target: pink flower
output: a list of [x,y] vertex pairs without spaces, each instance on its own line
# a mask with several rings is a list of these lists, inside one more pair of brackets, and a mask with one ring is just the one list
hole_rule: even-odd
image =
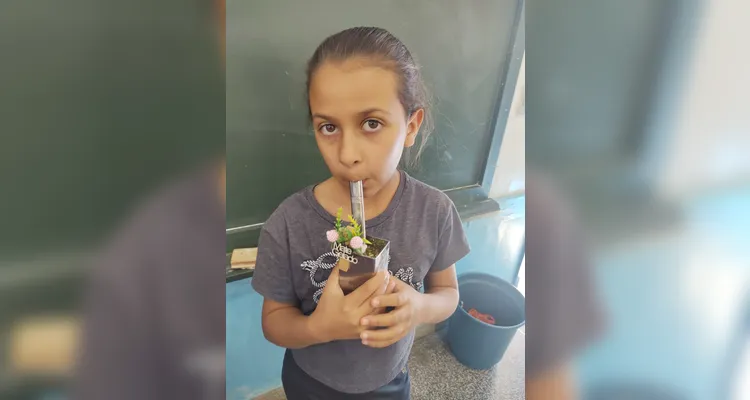
[[339,238],[339,235],[337,231],[335,230],[330,230],[326,232],[327,240],[332,243],[336,242]]
[[360,249],[365,245],[363,239],[358,236],[354,236],[350,241],[350,246],[354,249]]

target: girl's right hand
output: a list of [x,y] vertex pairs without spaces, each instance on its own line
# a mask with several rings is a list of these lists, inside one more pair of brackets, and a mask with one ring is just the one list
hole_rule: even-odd
[[371,298],[386,293],[388,287],[390,275],[387,271],[381,271],[358,288],[345,296],[339,284],[339,268],[335,267],[330,274],[316,309],[310,316],[308,321],[311,332],[319,342],[324,343],[337,340],[358,339],[364,328],[360,323],[362,317],[373,314],[375,310],[371,305]]

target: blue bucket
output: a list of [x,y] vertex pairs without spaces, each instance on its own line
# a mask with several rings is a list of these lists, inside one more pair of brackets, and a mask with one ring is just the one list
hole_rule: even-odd
[[[452,352],[459,362],[470,368],[482,370],[491,368],[500,361],[512,340],[517,330],[525,324],[525,300],[523,295],[510,283],[500,278],[485,273],[466,273],[458,277],[460,300],[458,308],[450,319],[447,337],[448,344]],[[488,324],[473,317],[468,313],[472,308],[483,314],[490,314],[495,320],[495,324]]]

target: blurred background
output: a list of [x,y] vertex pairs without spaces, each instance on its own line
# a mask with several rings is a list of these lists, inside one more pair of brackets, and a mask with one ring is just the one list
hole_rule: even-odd
[[[583,396],[592,398],[685,399],[748,399],[748,365],[750,257],[748,251],[750,212],[750,119],[747,108],[750,85],[750,51],[736,39],[747,36],[746,20],[750,15],[750,6],[744,1],[527,1],[526,167],[554,179],[571,202],[583,226],[601,307],[607,315],[606,331],[575,357]],[[528,299],[536,295],[534,281],[526,280]],[[561,292],[577,291],[575,283],[558,287]],[[530,232],[527,241],[536,240]]]
[[71,375],[78,342],[80,304],[87,286],[91,257],[145,197],[224,150],[224,84],[215,8],[212,1],[106,1],[76,0],[68,2],[11,0],[0,3],[0,195],[0,398],[58,398]]
[[[750,118],[745,110],[750,90],[750,51],[742,40],[749,35],[750,5],[741,0],[708,1],[690,0],[536,0],[496,2],[487,0],[464,7],[512,7],[513,15],[497,14],[506,29],[496,42],[474,42],[463,55],[500,52],[481,59],[494,69],[493,87],[512,86],[489,103],[505,110],[503,125],[493,131],[498,116],[490,109],[456,122],[478,124],[488,136],[471,148],[496,154],[460,170],[453,180],[425,172],[425,180],[456,186],[474,178],[501,211],[492,218],[469,220],[474,237],[489,237],[504,244],[478,246],[462,270],[489,270],[523,288],[528,299],[540,295],[524,261],[524,241],[535,241],[523,232],[526,169],[555,183],[581,225],[599,305],[606,317],[605,330],[573,355],[581,399],[748,399],[750,375],[750,233]],[[144,196],[225,147],[225,136],[242,139],[243,110],[224,106],[225,89],[212,2],[83,0],[65,2],[5,0],[0,6],[0,358],[0,398],[64,399],[78,342],[79,305],[88,277],[88,258]],[[258,374],[227,376],[227,391],[246,398],[275,387],[275,363],[257,366]],[[261,334],[252,311],[241,321],[236,317],[227,345],[261,358],[273,350],[247,341]],[[245,280],[227,283],[227,307],[258,303]],[[252,226],[266,211],[268,197],[252,213],[227,220],[227,229]],[[372,5],[384,21],[408,16],[396,1]],[[431,38],[410,18],[400,25],[427,49]],[[252,246],[254,239],[250,229],[228,236],[228,247]],[[525,45],[518,47],[515,15],[525,6]],[[290,86],[270,102],[300,105]],[[237,367],[257,365],[257,359],[226,355]],[[432,143],[433,162],[448,162],[440,143]],[[250,35],[247,40],[265,48],[278,39]],[[408,12],[428,18],[440,10],[413,6]],[[506,358],[522,364],[523,347],[511,347]],[[466,82],[449,80],[441,90],[458,92]],[[559,281],[556,292],[576,292],[577,284]],[[278,198],[304,181],[276,188]],[[283,120],[294,129],[303,129],[302,119]],[[252,3],[233,2],[251,17]],[[246,116],[264,104],[248,101]],[[516,384],[510,373],[497,386]],[[465,57],[451,66],[457,69],[471,63]],[[250,63],[253,54],[239,52],[236,56]],[[291,12],[302,3],[290,1],[284,4]],[[477,261],[497,259],[498,268]],[[450,119],[461,116],[460,101]],[[263,174],[245,177],[263,183]],[[571,317],[559,326],[581,323]],[[508,73],[513,58],[518,75]],[[301,59],[312,49],[298,48]],[[239,28],[236,39],[250,33]],[[232,115],[240,128],[232,132]],[[476,79],[471,88],[487,84]],[[466,11],[467,21],[478,16]]]

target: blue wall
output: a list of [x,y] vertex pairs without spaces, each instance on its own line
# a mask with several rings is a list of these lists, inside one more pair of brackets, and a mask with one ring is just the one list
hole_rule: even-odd
[[[250,286],[250,280],[242,280],[227,284],[226,291],[226,368],[227,398],[231,400],[246,399],[281,385],[280,377],[281,365],[284,350],[267,342],[263,336],[260,323],[262,299]],[[463,224],[472,249],[471,254],[457,264],[458,274],[469,272],[486,272],[510,281],[514,281],[524,250],[525,218],[525,198],[520,197],[506,200],[500,200],[501,212],[468,221]]]
[[267,342],[263,335],[261,327],[261,315],[262,297],[251,288],[249,280],[242,280],[226,284],[226,377],[227,399],[235,400],[246,399],[252,396],[266,391],[280,385],[281,362],[284,350]]

